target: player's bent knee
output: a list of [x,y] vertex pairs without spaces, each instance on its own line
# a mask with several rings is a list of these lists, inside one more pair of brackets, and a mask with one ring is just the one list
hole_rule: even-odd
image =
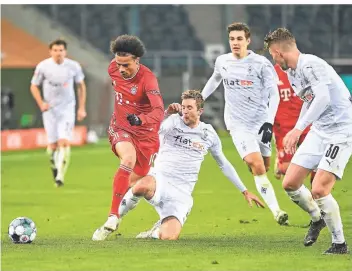
[[155,182],[152,176],[145,176],[145,177],[141,179],[134,185],[133,189],[133,193],[138,196],[144,196],[148,195],[148,198],[150,198],[150,195],[154,195],[155,189]]
[[66,147],[70,146],[70,142],[66,139],[59,139],[58,144],[56,144],[60,147]]
[[159,235],[160,240],[168,240],[172,241],[173,240],[178,240],[179,235],[177,234],[173,234],[160,232]]
[[312,193],[312,197],[315,199],[318,199],[328,195],[330,192],[325,190],[324,187],[320,186],[313,186],[311,193]]
[[130,168],[134,168],[136,161],[136,160],[135,156],[127,154],[128,155],[124,155],[121,159],[121,164],[122,164]]
[[53,150],[53,151],[57,149],[58,145],[57,147],[57,143],[51,143],[53,144],[49,144],[47,147],[48,150]]
[[174,216],[171,216],[164,219],[160,227],[159,238],[162,240],[177,240],[179,237],[182,227],[182,226],[179,220]]
[[298,189],[297,184],[294,182],[293,181],[289,176],[285,175],[284,179],[282,183],[282,186],[285,191],[294,191]]

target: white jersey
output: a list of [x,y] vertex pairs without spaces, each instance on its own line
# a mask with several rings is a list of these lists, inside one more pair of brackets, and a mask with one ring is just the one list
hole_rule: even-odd
[[188,194],[192,193],[205,155],[210,151],[224,173],[242,192],[246,189],[232,166],[223,155],[221,141],[212,125],[200,122],[198,126],[194,128],[188,127],[183,121],[182,117],[177,114],[174,114],[165,119],[162,124],[159,131],[160,142],[160,146],[158,154],[154,164],[154,169],[163,175],[170,177],[172,184]]
[[232,53],[224,54],[218,57],[216,60],[213,74],[204,88],[202,94],[205,99],[216,89],[222,80],[225,91],[225,107],[224,118],[226,126],[228,130],[239,129],[257,133],[264,122],[268,122],[273,123],[279,102],[278,87],[278,78],[274,68],[268,59],[251,51],[248,51],[248,56],[242,59],[235,58]]
[[[296,70],[289,69],[287,72],[289,80],[296,94],[305,102],[301,114],[300,119],[297,124],[302,127],[311,124],[309,123],[302,123],[304,114],[308,110],[314,99],[320,95],[323,87],[327,87],[327,94],[329,101],[324,111],[320,115],[315,117],[312,128],[322,135],[332,135],[352,131],[352,99],[349,91],[342,80],[333,68],[324,60],[314,55],[300,53]],[[319,108],[319,103],[314,106]]]
[[78,62],[67,58],[64,59],[63,63],[57,64],[52,58],[48,58],[39,63],[36,68],[31,83],[38,86],[42,85],[43,97],[45,102],[49,103],[50,107],[56,109],[60,107],[70,106],[74,106],[75,104],[74,82],[77,83],[84,81],[84,75],[82,71],[81,67]]

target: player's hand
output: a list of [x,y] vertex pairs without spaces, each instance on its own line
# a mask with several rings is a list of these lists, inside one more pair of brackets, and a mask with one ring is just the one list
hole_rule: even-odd
[[131,126],[140,126],[142,123],[141,119],[135,114],[128,114],[127,116],[127,120],[128,120]]
[[77,119],[78,121],[82,121],[87,115],[86,110],[83,108],[79,108],[77,112]]
[[247,190],[243,192],[243,194],[250,207],[253,207],[252,201],[254,201],[254,203],[255,203],[257,207],[265,208],[265,205],[264,204],[258,197]]
[[45,111],[49,110],[50,106],[48,103],[44,102],[42,102],[39,106],[39,107],[41,111],[41,112],[45,112]]
[[265,122],[261,127],[258,133],[259,135],[262,131],[263,133],[262,138],[262,142],[265,144],[270,143],[272,138],[273,130],[273,125],[271,123]]
[[284,149],[286,153],[292,155],[296,152],[297,144],[302,133],[302,131],[295,128],[286,134],[286,135],[283,140]]
[[166,111],[167,114],[169,115],[181,112],[182,111],[182,107],[181,104],[177,103],[173,103],[169,105]]

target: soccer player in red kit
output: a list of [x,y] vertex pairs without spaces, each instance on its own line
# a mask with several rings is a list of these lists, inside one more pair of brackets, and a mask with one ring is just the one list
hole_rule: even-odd
[[105,240],[107,236],[117,229],[120,222],[118,214],[118,209],[122,199],[127,190],[131,186],[148,173],[154,158],[159,149],[159,142],[158,131],[164,116],[164,107],[158,84],[156,77],[150,69],[140,63],[140,58],[145,54],[145,48],[143,43],[138,37],[127,35],[121,35],[116,40],[111,42],[111,52],[116,56],[109,65],[108,72],[112,80],[113,87],[115,92],[115,100],[114,109],[108,130],[110,144],[114,153],[120,160],[120,165],[114,177],[113,186],[113,191],[111,207],[109,216],[105,224],[94,232],[92,239],[96,241]]
[[[275,69],[279,78],[279,89],[280,101],[279,105],[274,122],[273,129],[275,137],[277,154],[276,155],[275,171],[274,174],[277,179],[281,179],[282,175],[285,175],[287,169],[292,159],[292,155],[285,153],[283,143],[283,139],[287,133],[293,129],[299,117],[303,102],[300,98],[296,96],[290,84],[286,73],[282,70],[278,64],[275,64]],[[310,126],[305,129],[305,130],[300,137],[298,144],[299,145],[302,143],[310,129]],[[314,177],[314,172],[312,172],[311,177],[311,182]]]

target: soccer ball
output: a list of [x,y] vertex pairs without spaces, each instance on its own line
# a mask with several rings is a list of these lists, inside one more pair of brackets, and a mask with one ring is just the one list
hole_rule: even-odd
[[11,222],[9,226],[8,231],[9,236],[14,243],[30,243],[35,239],[37,231],[35,223],[30,219],[26,217],[18,217]]

